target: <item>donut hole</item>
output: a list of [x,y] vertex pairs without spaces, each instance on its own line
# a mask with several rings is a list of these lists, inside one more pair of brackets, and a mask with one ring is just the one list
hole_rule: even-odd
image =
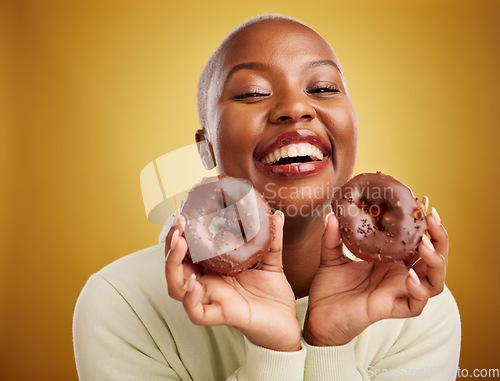
[[381,231],[385,231],[385,228],[383,224],[383,218],[386,213],[391,210],[391,205],[385,201],[379,202],[375,202],[366,198],[360,198],[360,205],[358,205],[365,213],[371,216],[373,225],[375,226],[377,230]]
[[212,238],[216,239],[221,236],[229,233],[233,235],[238,239],[244,239],[244,234],[241,228],[241,223],[235,216],[227,215],[223,209],[221,212],[214,216],[210,222],[208,230]]
[[225,220],[223,217],[219,216],[215,216],[211,221],[208,229],[212,238],[214,238],[218,233],[224,229],[225,229]]

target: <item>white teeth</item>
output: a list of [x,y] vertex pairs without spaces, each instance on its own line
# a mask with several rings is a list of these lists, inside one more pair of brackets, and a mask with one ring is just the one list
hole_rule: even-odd
[[[288,149],[287,151],[286,147],[281,147],[280,153],[280,157],[286,158],[287,156],[288,158]],[[278,159],[279,161],[279,158]]]
[[298,144],[298,155],[301,156],[307,156],[307,144],[303,143],[299,143],[301,144]]
[[315,147],[316,148],[312,155],[311,156],[319,160],[322,160],[323,159],[323,155],[321,151],[319,149]]
[[273,152],[270,153],[261,159],[261,162],[267,165],[277,162],[280,158],[304,156],[309,156],[314,159],[318,160],[322,160],[324,155],[319,148],[309,143],[299,143],[295,144],[290,144],[277,149]]
[[276,149],[273,154],[274,160],[273,158],[273,162],[276,161],[278,161],[281,156],[280,149]]
[[298,150],[296,146],[295,145],[291,145],[287,147],[288,149],[288,157],[297,157],[298,155]]

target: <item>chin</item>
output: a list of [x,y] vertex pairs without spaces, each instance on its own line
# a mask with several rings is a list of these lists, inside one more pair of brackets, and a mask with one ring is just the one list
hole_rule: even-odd
[[329,206],[333,196],[334,188],[330,186],[331,182],[327,181],[290,181],[288,182],[269,182],[265,184],[262,190],[264,196],[273,210],[280,210],[288,217],[309,218],[324,214],[325,207]]
[[287,218],[296,218],[307,219],[314,218],[320,216],[324,217],[329,211],[330,204],[330,200],[303,199],[285,202],[284,200],[277,201],[275,200],[267,201],[273,210],[281,210]]

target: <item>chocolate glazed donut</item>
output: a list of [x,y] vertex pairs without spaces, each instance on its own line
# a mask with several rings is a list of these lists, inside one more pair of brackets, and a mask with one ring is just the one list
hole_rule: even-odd
[[408,264],[413,264],[418,257],[417,248],[419,243],[427,229],[423,207],[418,203],[411,190],[404,184],[390,176],[378,172],[360,174],[349,181],[336,192],[332,203],[332,207],[339,220],[343,242],[354,255],[361,259],[372,262],[381,262],[404,261]]
[[205,269],[225,275],[236,275],[242,271],[259,265],[263,253],[269,249],[274,233],[274,228],[271,209],[262,194],[254,188],[249,181],[222,175],[205,178],[192,188],[185,203],[182,208],[182,214],[186,219],[186,225],[184,231],[189,250],[189,255],[192,262],[201,264]]

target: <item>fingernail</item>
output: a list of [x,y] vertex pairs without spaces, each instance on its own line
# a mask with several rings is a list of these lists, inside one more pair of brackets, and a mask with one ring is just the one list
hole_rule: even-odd
[[429,204],[429,198],[426,196],[423,197],[424,209],[424,213],[427,213],[428,208]]
[[178,242],[178,240],[179,232],[177,228],[173,233],[170,245],[170,251],[173,251],[175,248]]
[[428,249],[433,250],[434,250],[434,248],[430,240],[427,235],[424,234],[422,237],[422,243],[423,241],[424,245],[426,245]]
[[183,214],[179,214],[179,220],[178,220],[180,228],[182,231],[183,232],[185,231],[186,221],[186,219]]
[[410,268],[409,271],[409,275],[413,282],[418,286],[420,286],[421,283],[419,278],[414,269],[412,268]]
[[435,220],[438,225],[441,224],[441,220],[439,215],[436,209],[434,208],[436,207],[432,207],[431,210],[431,214]]
[[195,274],[193,272],[189,278],[188,277],[187,284],[187,292],[190,293],[193,289],[195,284],[196,278]]
[[333,212],[329,212],[325,217],[324,221],[326,229],[328,227],[329,217],[335,213]]
[[284,226],[284,222],[285,218],[284,214],[281,210],[277,210],[276,209],[275,214],[280,216],[282,221],[282,225]]
[[172,226],[174,227],[177,226],[177,225],[179,221],[179,211],[178,209],[175,213]]

